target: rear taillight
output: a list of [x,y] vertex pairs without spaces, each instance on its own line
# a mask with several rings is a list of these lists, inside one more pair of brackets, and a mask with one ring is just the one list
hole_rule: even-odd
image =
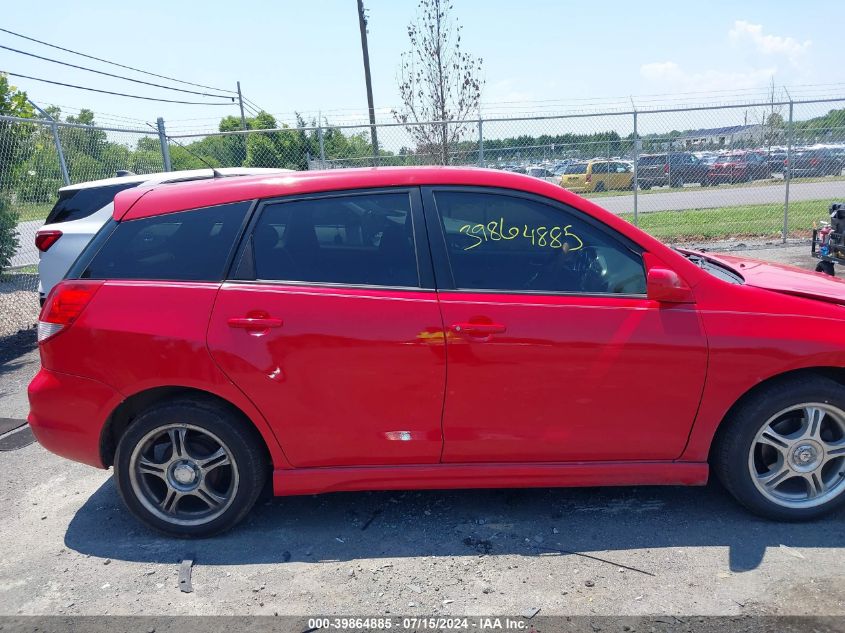
[[664,167],[664,174],[668,174],[669,172],[669,164],[665,164]]
[[816,166],[818,165],[820,161],[816,158],[812,158],[810,161],[810,165],[812,166]]
[[585,182],[591,182],[591,174],[587,173],[585,177]]
[[62,236],[62,232],[57,230],[46,230],[44,231],[38,231],[35,238],[35,244],[39,251],[45,252]]
[[72,324],[79,316],[102,285],[104,281],[68,281],[59,283],[49,294],[40,313],[38,325],[38,341],[41,342],[53,336]]
[[784,159],[783,163],[785,167],[788,166],[789,162],[788,159]]

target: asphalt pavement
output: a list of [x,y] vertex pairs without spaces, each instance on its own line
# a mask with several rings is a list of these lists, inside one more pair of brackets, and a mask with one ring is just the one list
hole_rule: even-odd
[[[273,499],[266,495],[243,524],[225,535],[207,540],[187,541],[161,537],[133,521],[121,504],[109,473],[65,460],[33,444],[0,454],[0,615],[175,615],[179,614],[308,615],[452,615],[519,614],[539,609],[540,616],[559,615],[845,615],[845,552],[844,511],[810,524],[771,523],[746,513],[715,482],[703,488],[658,487],[346,493]],[[27,411],[25,387],[39,366],[32,331],[5,341],[0,351],[0,418],[23,418]],[[806,243],[789,248],[760,248],[747,255],[811,267]],[[180,591],[177,570],[184,559],[194,560],[191,594]]]
[[[638,212],[643,213],[658,211],[700,209],[746,205],[769,204],[784,204],[785,184],[780,181],[775,184],[738,187],[734,186],[714,186],[708,187],[688,186],[678,190],[663,190],[638,194]],[[790,200],[794,202],[814,200],[832,201],[845,200],[845,180],[832,180],[826,181],[790,183]],[[616,214],[633,212],[633,194],[596,197],[593,201],[602,207]]]

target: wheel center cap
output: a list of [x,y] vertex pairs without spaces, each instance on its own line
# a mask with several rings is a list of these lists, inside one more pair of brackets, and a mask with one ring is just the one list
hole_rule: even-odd
[[177,464],[172,470],[172,476],[175,481],[183,486],[190,486],[196,482],[198,478],[198,473],[196,467],[192,464],[185,462]]
[[790,460],[794,469],[803,472],[814,470],[820,462],[823,450],[813,442],[802,442],[793,448],[790,455]]

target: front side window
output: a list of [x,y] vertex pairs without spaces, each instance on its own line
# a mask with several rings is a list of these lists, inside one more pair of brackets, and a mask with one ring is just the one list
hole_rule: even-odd
[[241,202],[120,222],[81,274],[81,278],[104,279],[130,279],[190,281],[220,281],[224,275],[226,265],[251,203]]
[[459,289],[616,294],[645,294],[645,277],[642,257],[608,233],[587,222],[578,215],[538,201],[504,194],[456,191],[437,191],[435,195],[436,206],[442,222],[455,286]]
[[414,244],[410,198],[408,192],[353,195],[273,203],[264,208],[253,232],[252,241],[255,278],[262,280],[289,281],[342,284],[417,287],[419,280]]

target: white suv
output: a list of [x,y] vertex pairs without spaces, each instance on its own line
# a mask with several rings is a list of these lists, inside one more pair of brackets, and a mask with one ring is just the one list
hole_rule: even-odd
[[[59,189],[59,197],[43,225],[36,234],[35,243],[39,251],[39,295],[42,303],[54,285],[61,280],[83,249],[113,214],[113,197],[120,191],[141,185],[172,183],[213,178],[214,174],[210,169],[156,173],[143,175],[129,175],[71,185]],[[245,175],[268,174],[291,171],[284,169],[256,168],[218,168],[216,172],[227,177]]]

